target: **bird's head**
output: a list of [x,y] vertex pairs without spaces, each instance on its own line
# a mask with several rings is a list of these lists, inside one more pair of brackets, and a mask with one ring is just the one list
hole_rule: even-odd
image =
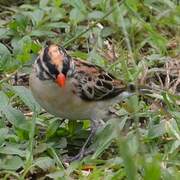
[[[70,63],[71,59],[70,56],[68,56],[64,48],[61,47],[55,44],[51,44],[41,50],[39,58],[39,63],[40,63],[42,68],[41,69],[45,72],[43,73],[49,76],[56,81],[59,86],[62,87],[65,85],[65,80],[68,72],[70,68]],[[38,65],[38,60],[37,63]]]
[[50,67],[52,67],[56,69],[59,73],[61,73],[63,68],[63,64],[65,56],[64,52],[61,49],[61,48],[54,44],[50,45],[44,49],[43,57],[43,61],[48,65],[49,63],[51,64]]

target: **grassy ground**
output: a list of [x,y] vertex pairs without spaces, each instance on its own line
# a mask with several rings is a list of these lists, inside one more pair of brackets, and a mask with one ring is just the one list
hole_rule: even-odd
[[[111,179],[135,179],[156,180],[160,179],[171,180],[180,178],[180,163],[179,158],[180,135],[179,131],[180,125],[180,18],[180,8],[178,0],[144,0],[125,0],[121,1],[113,0],[65,0],[18,1],[18,5],[14,0],[0,1],[0,179]],[[150,96],[141,97],[134,96],[111,108],[112,118],[107,121],[105,128],[100,130],[90,148],[96,148],[95,153],[85,158],[81,161],[77,161],[70,164],[63,164],[63,156],[76,154],[89,134],[89,121],[63,121],[43,111],[33,98],[28,88],[28,77],[31,70],[31,66],[40,49],[50,40],[64,46],[72,56],[81,58],[99,65],[127,83],[131,82],[141,85],[147,85],[157,90]]]

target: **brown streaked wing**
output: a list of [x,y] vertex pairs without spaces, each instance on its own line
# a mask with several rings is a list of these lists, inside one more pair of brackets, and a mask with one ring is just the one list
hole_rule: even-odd
[[117,79],[112,75],[111,74],[104,71],[101,67],[91,64],[87,62],[74,59],[74,60],[76,67],[75,74],[74,72],[74,77],[78,82],[76,86],[76,90],[78,95],[79,96],[84,100],[93,101],[109,99],[117,96],[126,89],[126,85],[121,81]]

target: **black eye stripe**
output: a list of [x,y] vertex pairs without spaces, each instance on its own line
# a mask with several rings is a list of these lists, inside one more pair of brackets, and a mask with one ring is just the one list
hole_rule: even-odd
[[39,56],[36,61],[37,67],[36,69],[37,75],[38,76],[40,80],[48,80],[53,78],[51,74],[43,67],[42,63],[43,63],[40,58]]

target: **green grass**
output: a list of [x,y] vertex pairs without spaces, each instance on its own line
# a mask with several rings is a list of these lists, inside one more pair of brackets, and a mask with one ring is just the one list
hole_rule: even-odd
[[[26,179],[30,178],[43,179],[114,179],[135,179],[156,180],[160,179],[171,180],[177,179],[180,175],[180,163],[179,158],[180,135],[179,131],[180,125],[180,84],[179,80],[180,58],[180,25],[180,7],[177,1],[148,0],[144,1],[136,0],[126,0],[119,2],[115,0],[79,0],[69,1],[61,0],[21,1],[17,4],[11,0],[0,2],[0,179]],[[156,90],[149,96],[134,96],[113,107],[114,116],[107,121],[104,129],[99,130],[94,141],[90,147],[96,149],[95,153],[79,161],[74,162],[66,167],[63,164],[63,157],[68,154],[72,155],[77,153],[89,134],[89,121],[63,121],[43,111],[33,98],[27,84],[31,66],[39,51],[49,40],[64,45],[72,56],[79,57],[99,65],[119,78],[125,81],[149,86]],[[88,170],[92,171],[87,175]]]

